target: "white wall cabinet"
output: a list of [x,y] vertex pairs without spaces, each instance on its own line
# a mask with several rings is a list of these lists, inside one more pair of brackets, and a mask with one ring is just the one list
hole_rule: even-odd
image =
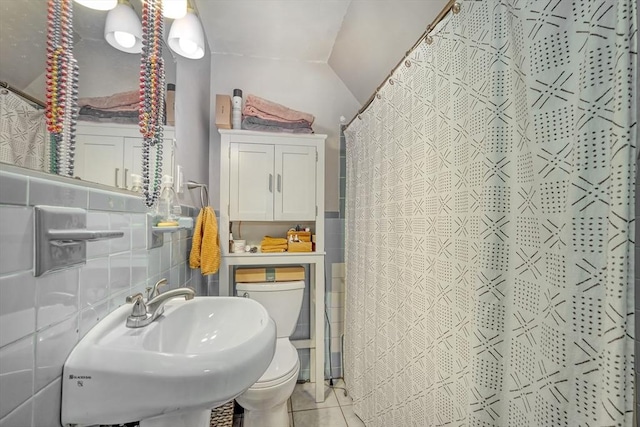
[[[311,381],[316,383],[315,395],[317,403],[324,401],[324,316],[325,309],[324,282],[325,269],[324,262],[324,160],[326,135],[305,135],[270,133],[236,130],[219,130],[221,137],[220,186],[220,221],[219,225],[222,257],[219,275],[219,292],[222,297],[232,293],[232,281],[230,277],[230,269],[235,266],[262,266],[308,264],[310,268],[310,284],[313,295],[311,309],[311,339],[292,342],[298,348],[309,348],[311,357]],[[316,237],[315,252],[253,253],[229,253],[229,221],[241,221],[244,229],[256,224],[269,235],[281,235],[277,231],[300,222],[311,225]]]
[[[76,131],[76,151],[75,176],[86,181],[95,182],[123,189],[130,189],[132,184],[131,173],[142,174],[142,150],[143,140],[137,125],[99,124],[79,122]],[[164,130],[163,159],[163,175],[174,175],[174,159],[175,133],[173,127]],[[150,158],[151,171],[155,171],[155,149],[151,149]]]
[[315,146],[303,145],[274,145],[266,144],[230,143],[229,185],[230,183],[229,209],[230,221],[314,221],[316,217],[316,172],[317,152]]

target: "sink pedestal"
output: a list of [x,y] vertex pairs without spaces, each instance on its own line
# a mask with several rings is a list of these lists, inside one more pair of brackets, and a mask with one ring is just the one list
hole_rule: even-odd
[[141,420],[139,424],[140,427],[210,427],[210,418],[211,410],[196,410],[186,412],[169,414],[146,419],[147,420]]

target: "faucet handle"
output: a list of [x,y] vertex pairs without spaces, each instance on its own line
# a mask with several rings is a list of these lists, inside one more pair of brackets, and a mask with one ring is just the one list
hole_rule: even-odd
[[160,280],[153,286],[149,299],[152,299],[160,294],[159,288],[167,284],[168,280],[164,278]]
[[142,298],[137,298],[133,306],[133,308],[130,317],[146,317],[147,313],[147,308]]
[[135,303],[138,299],[142,299],[143,297],[142,293],[138,292],[138,293],[131,295],[127,296],[126,299],[126,303]]

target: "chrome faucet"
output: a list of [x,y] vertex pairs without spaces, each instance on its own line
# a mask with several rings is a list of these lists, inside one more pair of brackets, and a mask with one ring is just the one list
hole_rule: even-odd
[[159,288],[167,284],[169,282],[168,281],[165,277],[157,282],[156,283],[151,290],[151,292],[148,298],[148,299],[152,299],[160,294],[160,292]]
[[128,303],[133,303],[133,308],[131,314],[127,317],[126,326],[130,328],[137,328],[146,326],[151,323],[164,312],[164,304],[171,299],[179,297],[184,297],[186,301],[193,299],[195,295],[195,291],[191,288],[187,287],[183,287],[161,293],[149,300],[145,303],[142,294],[138,293],[126,298]]

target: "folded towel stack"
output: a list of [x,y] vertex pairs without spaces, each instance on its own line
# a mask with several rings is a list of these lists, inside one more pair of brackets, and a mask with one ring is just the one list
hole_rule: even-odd
[[261,98],[254,95],[248,95],[243,111],[242,129],[260,131],[275,132],[298,133],[308,134],[313,133],[312,126],[315,117],[310,114],[290,109],[284,106]]
[[281,252],[286,252],[288,245],[287,239],[283,238],[276,238],[268,236],[265,236],[261,243],[261,252],[266,253]]
[[131,123],[137,124],[139,120],[139,109],[140,95],[138,90],[124,92],[104,97],[84,98],[78,99],[79,113],[79,120],[102,122]]

